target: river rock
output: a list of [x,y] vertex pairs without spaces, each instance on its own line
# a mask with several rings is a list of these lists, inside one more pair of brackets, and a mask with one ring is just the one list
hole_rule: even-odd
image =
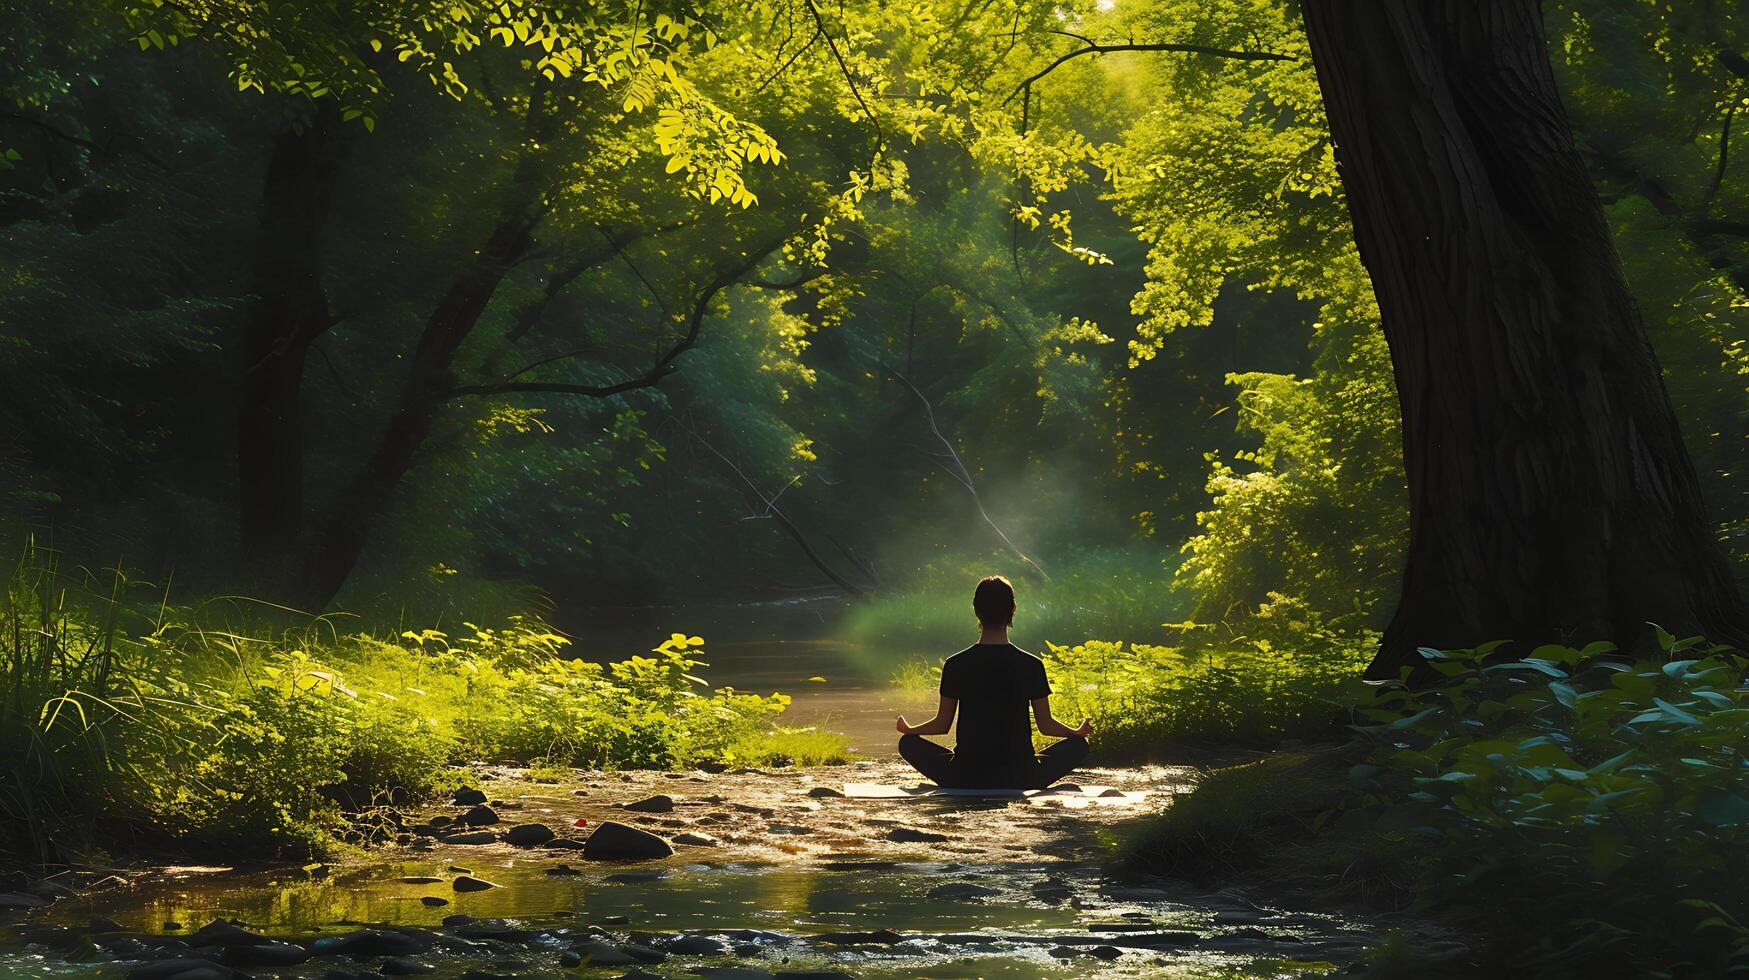
[[928,898],[940,900],[965,901],[977,900],[1001,894],[997,889],[969,882],[953,882],[938,886],[927,893]]
[[845,795],[840,791],[828,786],[815,786],[807,791],[807,796],[811,798],[841,798]]
[[1123,952],[1117,947],[1109,945],[1101,945],[1093,947],[1087,954],[1099,959],[1112,960],[1119,958]]
[[92,917],[88,924],[88,931],[95,933],[108,933],[124,931],[124,927],[109,917],[98,915]]
[[665,813],[672,812],[674,808],[674,799],[666,794],[657,794],[631,803],[625,804],[624,809],[635,812],[646,813]]
[[654,834],[613,821],[603,821],[585,842],[583,857],[592,860],[636,860],[666,857],[674,853],[669,843]]
[[330,940],[320,940],[313,944],[312,952],[316,955],[342,954],[356,956],[401,956],[424,953],[435,944],[437,938],[427,933],[414,931],[364,930]]
[[672,838],[672,843],[690,846],[703,847],[714,847],[719,846],[719,842],[714,838],[708,835],[692,832],[684,832]]
[[441,907],[450,904],[449,900],[438,896],[422,896],[420,899],[421,904],[427,907]]
[[156,961],[136,968],[127,974],[128,980],[225,980],[235,975],[235,971],[207,960],[190,958],[176,958]]
[[479,845],[495,843],[501,838],[496,832],[482,830],[446,835],[439,838],[442,843],[452,845]]
[[434,876],[404,876],[396,879],[397,882],[405,884],[437,884],[443,882],[442,878]]
[[485,826],[498,823],[500,819],[495,810],[489,806],[482,804],[473,807],[459,816],[456,822],[471,826]]
[[949,840],[949,836],[902,826],[893,828],[884,836],[887,841],[907,843],[944,842]]
[[474,788],[464,788],[456,792],[454,796],[454,804],[460,806],[475,806],[485,804],[488,796],[481,790]]
[[271,941],[258,944],[233,946],[226,951],[223,958],[226,964],[241,967],[281,967],[298,965],[308,960],[312,954],[305,947],[283,942]]
[[558,957],[558,963],[563,968],[573,968],[581,965],[583,959],[581,954],[572,950],[561,951]]
[[703,936],[680,936],[661,943],[662,948],[673,954],[695,956],[715,956],[726,955],[729,949],[726,943]]
[[543,824],[535,823],[526,823],[513,826],[503,834],[504,841],[515,846],[536,846],[554,840],[557,836],[550,828]]
[[468,875],[460,875],[452,883],[453,890],[457,892],[477,892],[499,887],[497,884]]
[[599,966],[633,965],[639,962],[637,958],[613,945],[598,941],[590,941],[576,945],[575,950],[589,966]]

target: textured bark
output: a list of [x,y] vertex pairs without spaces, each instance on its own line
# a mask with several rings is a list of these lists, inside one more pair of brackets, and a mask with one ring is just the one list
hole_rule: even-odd
[[1405,460],[1410,490],[1411,537],[1402,596],[1368,676],[1388,678],[1417,663],[1416,646],[1465,647],[1496,638],[1528,642],[1612,639],[1628,648],[1645,648],[1652,624],[1742,645],[1749,618],[1714,537],[1660,372],[1555,87],[1536,0],[1306,0],[1303,12],[1362,258],[1371,272],[1401,398]]
[[310,344],[333,325],[322,281],[324,232],[331,205],[331,189],[334,169],[333,112],[324,106],[307,126],[282,133],[275,144],[264,179],[252,287],[255,298],[246,315],[242,345],[243,361],[237,396],[237,450],[240,538],[246,564],[264,569],[287,566],[287,556],[297,545],[303,514],[303,432],[299,397]]

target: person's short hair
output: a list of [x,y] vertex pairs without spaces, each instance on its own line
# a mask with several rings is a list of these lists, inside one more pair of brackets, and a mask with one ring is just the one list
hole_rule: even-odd
[[1015,594],[1011,583],[1003,576],[991,576],[983,579],[977,585],[973,600],[974,610],[980,623],[987,627],[1011,625],[1015,608]]

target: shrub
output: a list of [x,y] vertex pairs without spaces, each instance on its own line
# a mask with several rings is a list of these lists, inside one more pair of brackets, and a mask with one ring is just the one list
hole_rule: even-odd
[[1497,646],[1423,654],[1446,683],[1428,690],[1380,692],[1363,711],[1375,723],[1359,729],[1376,744],[1369,760],[1349,770],[1350,798],[1331,818],[1342,833],[1371,837],[1412,861],[1423,901],[1466,909],[1484,918],[1513,970],[1550,976],[1658,970],[1691,975],[1714,975],[1749,967],[1749,776],[1749,705],[1744,659],[1695,639],[1678,641],[1659,631],[1669,662],[1624,663],[1609,645],[1540,647],[1523,661],[1492,662]]

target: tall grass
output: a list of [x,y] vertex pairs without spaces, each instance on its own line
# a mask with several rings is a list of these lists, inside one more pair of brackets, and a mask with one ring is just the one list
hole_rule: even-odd
[[843,760],[843,740],[827,733],[775,727],[789,699],[711,688],[696,675],[703,638],[674,633],[645,654],[606,664],[571,659],[567,640],[534,621],[514,619],[503,628],[409,631],[390,637],[341,632],[335,620],[318,620],[278,631],[205,625],[234,608],[174,609],[161,602],[144,617],[133,612],[119,570],[101,578],[63,576],[52,552],[32,546],[12,574],[0,616],[0,860],[49,862],[119,839],[196,843],[258,853],[313,853],[349,830],[349,814],[432,794],[453,785],[456,763],[479,759],[590,767],[689,767],[706,762],[776,764]]

